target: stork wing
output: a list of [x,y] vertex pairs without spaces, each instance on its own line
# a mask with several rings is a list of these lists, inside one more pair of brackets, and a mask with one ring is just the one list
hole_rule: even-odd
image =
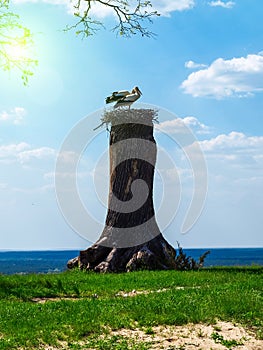
[[130,92],[126,90],[120,90],[122,91],[117,91],[113,92],[111,96],[106,97],[106,103],[110,103],[115,102],[121,100],[126,96],[130,94]]
[[119,95],[125,95],[125,96],[129,94],[130,94],[130,92],[126,90],[122,90],[115,92],[112,94]]
[[135,102],[140,96],[137,94],[129,94],[125,96],[120,102]]

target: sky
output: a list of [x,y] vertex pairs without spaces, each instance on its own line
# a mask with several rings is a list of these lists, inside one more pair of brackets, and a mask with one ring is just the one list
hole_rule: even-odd
[[[66,0],[14,0],[11,7],[34,34],[35,46],[32,51],[39,62],[27,87],[23,86],[19,71],[0,72],[0,189],[1,231],[0,250],[27,250],[86,249],[101,233],[94,231],[85,236],[74,231],[60,209],[57,199],[55,182],[56,162],[62,145],[67,136],[79,128],[79,122],[84,119],[90,121],[90,129],[87,133],[87,146],[78,165],[78,189],[83,202],[94,218],[103,226],[107,209],[106,201],[108,190],[108,149],[109,135],[104,127],[93,133],[93,126],[100,125],[100,117],[105,107],[105,97],[115,90],[130,89],[137,84],[143,93],[139,102],[154,106],[159,112],[159,123],[156,127],[155,136],[159,149],[154,191],[157,220],[163,223],[166,218],[157,213],[164,201],[166,208],[172,208],[173,215],[161,227],[164,237],[174,246],[177,241],[185,248],[244,247],[263,247],[262,229],[263,225],[263,46],[262,0],[211,1],[207,0],[172,0],[152,1],[153,7],[162,14],[148,28],[156,34],[155,39],[136,36],[129,39],[118,37],[110,31],[116,20],[110,11],[98,6],[94,10],[92,15],[104,21],[107,29],[83,40],[72,31],[64,32],[66,25],[75,23],[72,8]],[[200,204],[202,211],[186,234],[181,232],[184,220],[197,186],[195,175],[202,178],[194,168],[201,155],[204,159],[208,178],[205,202]],[[183,123],[200,149],[198,155],[192,159],[187,158],[187,145],[178,143],[178,124]],[[162,165],[162,157],[167,157],[171,160]]]

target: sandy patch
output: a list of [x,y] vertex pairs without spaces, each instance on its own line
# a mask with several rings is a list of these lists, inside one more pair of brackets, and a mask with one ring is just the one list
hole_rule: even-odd
[[[121,329],[116,331],[112,331],[106,336],[100,336],[106,340],[113,336],[118,336],[128,340],[128,342],[138,343],[143,342],[149,344],[149,350],[224,350],[228,349],[247,350],[263,350],[263,340],[256,340],[255,335],[238,325],[228,322],[218,322],[214,325],[194,324],[190,324],[182,326],[161,326],[144,329]],[[118,292],[115,296],[124,298],[129,297],[134,297],[143,294],[160,293],[165,292],[170,289],[163,288],[158,290],[151,291],[147,290],[126,292],[122,291]],[[84,298],[64,297],[58,297],[56,298],[35,298],[31,301],[38,303],[44,303],[48,301],[54,302],[64,300],[78,301]],[[86,350],[93,350],[89,346],[89,340],[77,343],[80,347]],[[61,341],[60,349],[68,349],[67,345]],[[178,287],[175,289],[197,288],[201,288],[197,286],[195,287]],[[53,350],[58,348],[52,347],[44,347],[45,350]],[[99,298],[98,294],[94,294],[90,298]]]
[[[160,349],[187,350],[223,350],[227,349],[254,350],[263,350],[263,340],[257,340],[253,335],[248,333],[243,327],[235,325],[229,322],[219,322],[215,325],[192,324],[184,326],[164,326],[152,327],[153,334],[145,334],[148,333],[138,329],[132,330],[124,329],[112,332],[111,335],[120,335],[126,338],[131,338],[139,342],[151,342],[150,350]],[[229,347],[222,344],[222,336],[224,340],[228,340],[236,343]]]
[[32,298],[30,301],[41,304],[43,304],[49,301],[54,302],[65,300],[75,301],[79,300],[79,298],[69,297],[42,297],[38,298]]
[[191,287],[187,287],[179,286],[178,287],[170,288],[164,288],[156,290],[138,290],[140,291],[134,290],[130,292],[126,292],[122,291],[118,292],[115,296],[126,297],[134,297],[138,295],[146,295],[154,293],[160,293],[165,292],[171,290],[180,290],[191,289],[195,289],[202,288],[199,286]]
[[[147,334],[151,330],[132,329],[123,329],[115,331],[111,331],[108,335],[101,335],[98,339],[110,340],[113,336],[117,336],[128,341],[129,344],[143,343],[148,344],[150,350],[225,350],[229,349],[236,350],[263,350],[263,340],[257,340],[253,334],[247,331],[241,326],[232,324],[231,322],[218,322],[214,325],[194,324],[190,324],[182,326],[164,326],[152,327],[151,331],[154,334]],[[48,350],[69,349],[67,342],[60,341],[60,347],[55,347],[49,346],[39,347],[43,350]],[[96,346],[91,348],[88,339],[73,344],[78,345],[80,349],[91,350],[97,349]],[[226,345],[221,343],[223,338],[224,341],[230,341],[233,345]],[[216,333],[216,337],[212,336]]]
[[[99,295],[96,294],[92,294],[94,295],[83,297],[73,297],[69,296],[63,297],[46,297],[32,298],[31,301],[33,302],[42,304],[48,301],[53,302],[55,302],[64,300],[68,300],[75,301],[91,298],[99,298]],[[164,289],[154,290],[142,290],[136,291],[138,290],[133,290],[129,292],[121,291],[115,294],[115,297],[134,297],[138,295],[146,295],[154,293],[158,293],[167,292],[165,291],[171,290],[171,288],[162,288]],[[187,287],[179,286],[172,289],[175,290],[188,289],[195,289],[200,288],[199,286],[193,287]]]
[[[147,295],[153,293],[158,293],[165,292],[170,289],[164,288],[162,289],[161,289],[153,291],[147,290],[143,290],[139,291],[133,290],[129,292],[126,292],[122,291],[118,292],[115,296],[120,297],[134,297],[138,295]],[[181,288],[183,287],[178,287]]]
[[47,302],[57,302],[65,300],[73,301],[77,301],[90,298],[98,298],[98,295],[96,294],[91,295],[93,296],[82,298],[84,297],[70,297],[72,296],[66,297],[44,297],[34,298],[30,299],[31,302],[40,303],[38,304],[43,304]]

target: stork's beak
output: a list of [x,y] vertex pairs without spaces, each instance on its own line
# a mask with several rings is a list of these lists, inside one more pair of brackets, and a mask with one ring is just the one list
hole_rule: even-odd
[[138,88],[137,88],[140,95],[142,95],[142,93],[140,89]]

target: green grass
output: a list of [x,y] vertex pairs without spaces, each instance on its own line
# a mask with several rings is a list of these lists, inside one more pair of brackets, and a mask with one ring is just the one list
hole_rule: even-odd
[[227,348],[231,349],[231,348],[236,346],[243,345],[243,342],[234,340],[228,340],[224,339],[224,337],[216,332],[213,332],[211,336],[213,340],[214,338],[215,343],[219,343],[223,345]]
[[[74,271],[51,275],[18,275],[6,276],[0,275],[0,349],[37,348],[46,345],[58,346],[63,342],[71,349],[81,349],[81,340],[95,349],[148,349],[148,344],[137,343],[118,337],[113,337],[109,335],[105,338],[99,338],[99,334],[107,334],[109,329],[113,329],[141,327],[147,334],[151,334],[153,325],[181,325],[189,323],[213,323],[217,320],[237,322],[253,330],[262,339],[263,321],[262,317],[263,305],[263,267],[251,267],[249,268],[220,268],[181,272],[177,271],[164,271],[152,272],[146,271],[122,274],[99,274]],[[115,295],[121,291],[128,292],[134,290],[158,291],[162,289],[168,289],[157,293],[139,294],[134,297],[121,297]],[[34,298],[59,298],[42,304],[34,302]],[[177,287],[186,287],[181,290]]]

